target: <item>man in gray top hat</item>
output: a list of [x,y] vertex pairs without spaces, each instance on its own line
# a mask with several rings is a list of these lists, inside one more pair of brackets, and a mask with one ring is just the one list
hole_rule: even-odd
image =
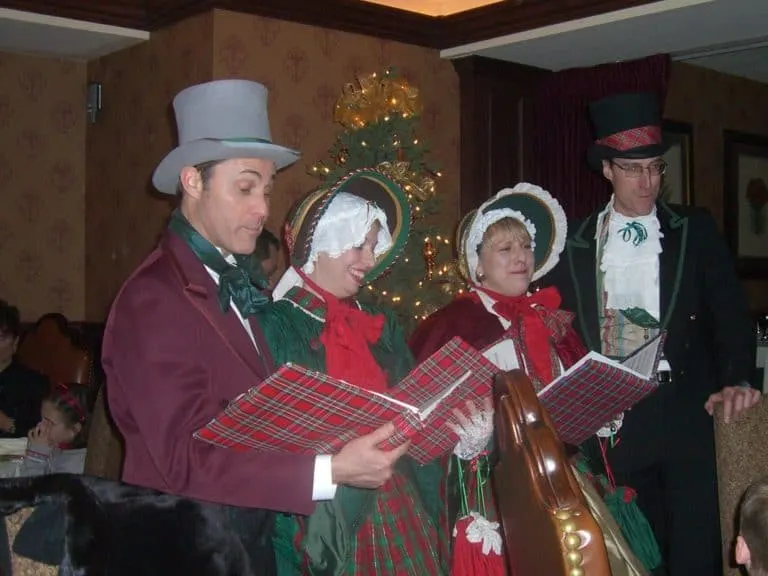
[[296,151],[272,143],[267,113],[267,91],[261,84],[240,80],[221,80],[190,87],[178,94],[174,101],[180,144],[161,161],[153,176],[153,185],[164,194],[181,194],[181,202],[159,244],[124,284],[113,304],[106,326],[103,347],[103,364],[107,377],[109,409],[126,442],[123,481],[195,499],[224,505],[250,556],[255,574],[269,574],[275,570],[270,538],[275,510],[310,515],[315,501],[333,498],[337,483],[372,489],[385,483],[406,446],[385,453],[376,446],[394,431],[388,426],[351,442],[334,457],[236,451],[220,448],[193,438],[193,433],[214,418],[228,402],[268,376],[274,369],[259,325],[250,317],[266,300],[242,265],[252,252],[268,214],[275,173],[300,158]]

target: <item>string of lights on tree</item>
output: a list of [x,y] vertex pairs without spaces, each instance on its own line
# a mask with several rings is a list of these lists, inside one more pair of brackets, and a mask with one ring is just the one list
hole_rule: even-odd
[[330,150],[330,160],[316,163],[310,169],[310,173],[323,180],[334,181],[352,170],[375,167],[400,185],[408,195],[414,217],[410,240],[401,258],[387,273],[362,291],[361,297],[375,303],[391,305],[397,312],[406,330],[410,331],[416,323],[449,302],[464,286],[452,256],[453,252],[449,237],[433,225],[434,217],[439,213],[440,203],[436,182],[443,174],[425,160],[427,150],[424,142],[416,135],[421,107],[419,91],[393,69],[382,72],[359,76],[355,82],[345,86],[334,108],[334,120],[343,127]]

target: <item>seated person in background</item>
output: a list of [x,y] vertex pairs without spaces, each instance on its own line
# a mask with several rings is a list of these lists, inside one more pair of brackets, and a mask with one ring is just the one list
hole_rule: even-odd
[[739,518],[739,534],[737,538],[735,551],[736,561],[741,565],[745,566],[749,576],[768,576],[768,477],[755,482],[746,490],[741,503]]
[[276,274],[279,264],[280,250],[281,246],[278,238],[267,229],[263,229],[256,242],[255,249],[252,255],[253,264],[260,263],[261,269],[264,279],[268,282],[270,291],[273,288],[278,278]]
[[[85,464],[87,431],[92,397],[90,387],[79,384],[57,384],[42,401],[40,421],[29,431],[26,455],[20,466],[19,476],[39,476],[58,473],[83,474]],[[11,574],[11,548],[16,555],[49,565],[58,566],[63,560],[65,526],[67,521],[66,504],[60,500],[38,504],[20,528],[13,541],[9,542],[5,522],[0,522],[0,574]]]
[[40,420],[40,409],[42,400],[49,388],[49,383],[46,377],[22,365],[15,357],[21,329],[20,314],[17,308],[0,298],[0,437],[25,437],[28,433]]
[[34,476],[55,473],[83,473],[86,453],[87,425],[91,393],[87,386],[79,384],[58,384],[42,402],[41,411],[42,417],[39,423],[30,431],[26,454],[21,466],[21,476]]

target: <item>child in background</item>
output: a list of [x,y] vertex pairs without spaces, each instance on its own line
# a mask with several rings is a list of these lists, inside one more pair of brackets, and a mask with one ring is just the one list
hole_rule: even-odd
[[740,510],[739,533],[737,540],[735,553],[737,562],[746,567],[749,576],[768,576],[768,478],[764,478],[753,483],[746,491],[743,497]]
[[43,401],[41,408],[41,421],[29,432],[27,450],[20,472],[20,476],[34,476],[46,474],[66,472],[71,473],[82,473],[84,469],[86,450],[85,445],[89,406],[90,390],[87,386],[76,384],[57,384]]
[[[82,474],[85,466],[87,427],[91,405],[91,391],[88,386],[77,384],[57,384],[44,398],[41,405],[41,421],[28,432],[27,450],[19,472],[19,476],[34,476],[58,473],[69,473]],[[67,521],[66,502],[47,502],[38,505],[20,528],[12,544],[14,554],[53,566],[59,566],[63,558],[65,526]],[[10,551],[6,543],[8,539],[4,523],[0,523],[0,574],[11,574]]]

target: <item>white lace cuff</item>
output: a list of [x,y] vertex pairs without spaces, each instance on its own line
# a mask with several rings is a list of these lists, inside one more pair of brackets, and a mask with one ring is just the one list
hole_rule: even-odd
[[597,436],[601,438],[609,438],[617,433],[620,428],[621,428],[623,423],[624,414],[623,412],[618,415],[611,421],[607,423],[597,431]]
[[481,454],[486,448],[493,434],[494,420],[494,411],[481,410],[471,414],[466,425],[460,425],[453,426],[453,430],[456,432],[460,439],[454,450],[454,454],[459,458],[463,460],[470,460]]

